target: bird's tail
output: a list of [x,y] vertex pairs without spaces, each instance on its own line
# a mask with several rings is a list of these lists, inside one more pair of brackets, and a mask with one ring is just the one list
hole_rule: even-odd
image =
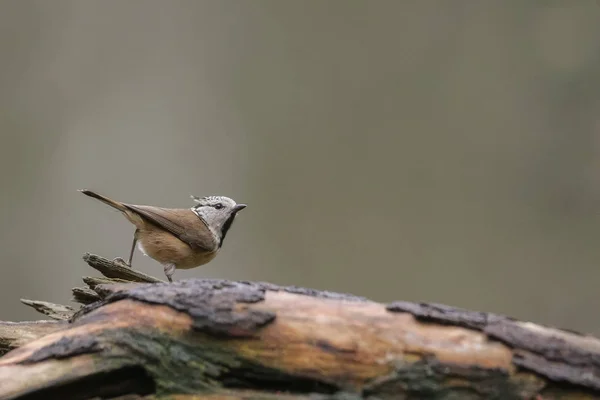
[[80,189],[79,191],[86,195],[99,200],[108,205],[123,212],[127,210],[123,203],[118,202],[106,197],[92,191],[85,189]]

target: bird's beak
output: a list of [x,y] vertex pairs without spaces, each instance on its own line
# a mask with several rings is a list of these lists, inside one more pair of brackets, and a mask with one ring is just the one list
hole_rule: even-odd
[[236,213],[242,210],[248,206],[245,204],[236,204],[236,206],[234,208],[234,212]]

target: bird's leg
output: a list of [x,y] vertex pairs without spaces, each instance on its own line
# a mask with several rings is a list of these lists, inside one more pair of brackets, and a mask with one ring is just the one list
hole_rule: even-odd
[[138,234],[139,230],[137,228],[136,231],[135,231],[128,261],[127,263],[123,258],[119,257],[117,257],[113,259],[113,263],[117,263],[117,264],[131,268],[132,266],[132,261],[136,246],[138,238]]
[[134,235],[131,249],[128,262],[129,267],[132,267],[132,261],[135,250],[136,244],[137,244],[139,229],[136,229],[135,233],[134,231]]
[[169,281],[169,282],[173,282],[172,280],[172,276],[175,270],[176,269],[175,264],[171,263],[167,264],[165,264],[163,265],[164,269],[164,272]]

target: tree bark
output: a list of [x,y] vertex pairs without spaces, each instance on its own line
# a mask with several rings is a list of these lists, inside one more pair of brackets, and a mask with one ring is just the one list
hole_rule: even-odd
[[[62,321],[69,308],[44,302],[39,312],[55,315],[58,320],[22,323],[0,323],[0,349],[11,350],[0,359],[0,399],[174,399],[189,400],[202,398],[225,399],[251,398],[272,399],[344,398],[413,399],[600,399],[600,340],[589,336],[519,321],[498,315],[465,310],[434,304],[400,302],[383,304],[351,295],[255,282],[190,279],[172,283],[156,282],[156,277],[140,278],[136,271],[117,271],[122,267],[98,256],[86,255],[85,260],[92,266],[101,265],[109,278],[85,278],[86,289],[99,300],[89,303],[91,297],[79,298],[85,305]],[[134,275],[136,283],[127,282]]]

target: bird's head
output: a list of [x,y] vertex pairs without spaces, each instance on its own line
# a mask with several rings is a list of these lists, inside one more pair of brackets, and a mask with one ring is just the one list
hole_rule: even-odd
[[246,204],[242,204],[236,203],[233,199],[223,196],[211,196],[201,197],[191,196],[197,204],[191,209],[195,214],[204,221],[207,225],[219,238],[219,247],[221,247],[227,233],[230,228],[237,213],[246,207]]

